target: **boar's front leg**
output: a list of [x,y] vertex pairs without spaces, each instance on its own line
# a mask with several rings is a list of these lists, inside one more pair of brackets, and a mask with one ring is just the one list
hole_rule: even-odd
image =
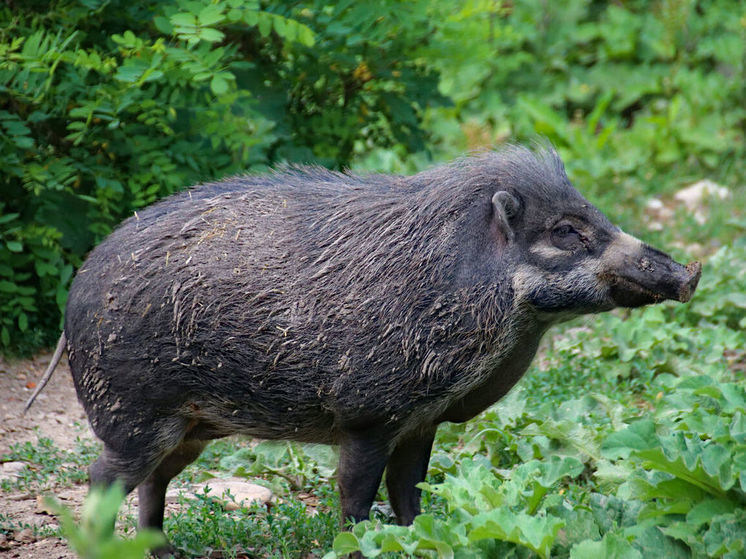
[[386,471],[386,484],[388,489],[390,502],[397,518],[397,523],[401,525],[410,525],[420,512],[420,489],[415,486],[424,480],[427,473],[430,455],[436,429],[432,428],[425,431],[421,431],[398,442],[387,464]]
[[377,433],[362,432],[346,433],[340,444],[340,456],[338,468],[338,481],[341,504],[343,524],[350,519],[356,522],[368,519],[371,507],[377,492],[389,454],[387,441]]

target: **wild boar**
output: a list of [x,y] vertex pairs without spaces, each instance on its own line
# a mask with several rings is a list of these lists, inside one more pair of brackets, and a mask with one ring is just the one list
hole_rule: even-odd
[[139,486],[139,525],[162,530],[165,489],[171,479],[197,457],[208,440],[237,433],[258,437],[340,445],[338,477],[343,517],[357,521],[367,517],[385,468],[390,501],[399,523],[408,525],[419,512],[418,482],[424,480],[436,427],[443,421],[467,421],[506,394],[526,371],[547,328],[578,315],[692,297],[701,273],[699,262],[683,266],[616,227],[569,183],[561,160],[551,147],[511,147],[479,154],[408,177],[381,175],[358,176],[315,168],[292,167],[264,176],[241,176],[178,193],[132,216],[94,250],[78,272],[71,288],[58,355],[66,348],[77,392],[94,431],[106,447],[89,472],[94,485],[123,481],[127,492]]

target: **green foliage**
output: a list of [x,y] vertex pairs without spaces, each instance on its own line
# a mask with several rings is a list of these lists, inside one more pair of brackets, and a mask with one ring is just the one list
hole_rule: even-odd
[[46,504],[58,517],[62,533],[70,546],[81,559],[144,559],[150,550],[164,543],[163,534],[155,531],[142,530],[132,539],[122,539],[113,534],[117,513],[124,499],[124,492],[121,486],[115,485],[105,491],[98,488],[91,489],[83,505],[80,521],[76,521],[71,511],[55,499],[46,499]]
[[15,516],[15,515],[0,513],[0,535],[10,538],[13,534],[26,529],[30,530],[37,537],[48,537],[54,535],[55,530],[45,526],[40,526],[35,523],[19,522]]
[[0,350],[21,352],[47,344],[57,336],[73,267],[79,265],[87,251],[127,215],[182,187],[283,161],[314,162],[337,167],[347,166],[355,155],[379,147],[401,146],[403,153],[424,149],[427,134],[422,126],[422,112],[429,106],[447,101],[437,90],[438,76],[433,66],[407,55],[415,46],[426,42],[433,26],[423,6],[402,7],[394,0],[378,3],[375,7],[345,3],[331,6],[319,1],[262,4],[255,0],[84,1],[56,0],[0,9],[0,216]]
[[[267,475],[276,493],[285,489],[277,484],[282,480],[289,485],[290,489],[295,491],[318,484],[319,480],[324,480],[333,476],[338,458],[337,450],[327,445],[314,445],[289,442],[263,441],[252,447],[244,447],[220,460],[219,467],[223,470],[232,472],[233,476],[252,478]],[[286,472],[292,472],[291,476]]]
[[40,436],[35,444],[30,442],[11,444],[8,452],[0,457],[0,461],[16,461],[25,463],[26,467],[18,473],[17,479],[13,481],[3,480],[0,486],[3,490],[20,489],[27,490],[31,489],[36,490],[53,485],[70,485],[84,482],[87,478],[86,468],[100,450],[100,445],[93,442],[89,439],[77,438],[75,448],[71,451],[60,449],[51,439]]
[[[444,157],[510,140],[531,141],[539,134],[548,137],[560,150],[574,184],[629,229],[640,229],[640,213],[649,196],[665,196],[689,182],[705,177],[739,188],[742,201],[746,176],[746,65],[746,5],[734,0],[627,2],[623,4],[585,0],[500,2],[468,1],[455,8],[451,2],[431,2],[432,18],[440,22],[433,39],[420,49],[420,55],[436,64],[442,75],[442,91],[454,100],[454,106],[431,109],[427,114],[427,124],[434,132],[433,151]],[[688,224],[667,237],[709,243],[714,236],[726,242],[740,219],[727,214],[704,225]],[[363,161],[367,168],[409,170],[426,162],[378,150]],[[743,217],[743,200],[735,214]]]
[[505,542],[519,545],[529,549],[541,557],[548,557],[553,544],[565,523],[562,519],[547,514],[543,507],[544,496],[564,477],[577,477],[583,470],[583,464],[575,458],[554,456],[549,462],[531,461],[521,465],[507,475],[505,480],[493,472],[489,464],[467,458],[461,461],[459,476],[447,476],[443,483],[435,484],[423,483],[422,488],[440,496],[447,505],[447,517],[441,518],[426,514],[419,516],[411,527],[387,526],[376,528],[372,523],[361,523],[354,528],[352,533],[342,533],[334,540],[334,553],[341,554],[359,550],[371,558],[385,552],[403,552],[411,554],[428,550],[434,550],[439,557],[468,556],[495,553],[500,549],[495,542]]
[[[446,91],[454,96],[460,117],[495,115],[488,122],[503,136],[530,136],[538,132],[549,136],[568,156],[574,176],[595,190],[603,187],[598,180],[665,171],[673,167],[694,165],[713,171],[742,156],[745,112],[743,107],[746,33],[744,5],[727,0],[712,0],[702,3],[680,0],[661,2],[633,2],[620,5],[577,0],[548,4],[539,0],[529,0],[512,4],[467,2],[460,11],[446,10],[439,14],[445,22],[431,46],[448,81]],[[461,45],[457,55],[442,56],[455,42]]]
[[216,551],[227,557],[234,557],[242,551],[251,550],[251,555],[268,558],[303,557],[329,548],[339,526],[336,497],[328,490],[322,489],[316,492],[322,499],[324,509],[310,517],[304,502],[290,495],[281,502],[269,508],[260,505],[242,506],[233,511],[225,510],[220,501],[207,494],[199,494],[195,500],[181,499],[179,511],[166,519],[166,530],[173,545],[191,556],[201,557]]

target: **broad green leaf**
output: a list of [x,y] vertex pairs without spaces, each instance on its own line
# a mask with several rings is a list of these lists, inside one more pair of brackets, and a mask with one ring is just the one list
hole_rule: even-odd
[[727,478],[723,481],[716,477],[709,475],[703,468],[698,459],[688,465],[680,455],[674,459],[669,459],[660,448],[635,451],[634,456],[642,460],[642,465],[647,469],[653,468],[673,475],[682,480],[718,498],[724,498],[726,490],[732,486],[733,480]]
[[224,33],[216,29],[206,27],[200,29],[199,37],[204,40],[213,43],[222,41],[225,37]]
[[210,83],[211,91],[216,95],[221,95],[228,91],[229,86],[228,81],[222,76],[216,73],[213,77]]
[[195,15],[188,13],[178,13],[171,16],[170,19],[171,24],[177,27],[190,28],[196,28],[198,25],[197,17]]
[[623,431],[612,433],[603,441],[601,448],[603,454],[607,459],[628,458],[632,452],[658,447],[659,442],[655,429],[655,423],[651,420],[646,419],[637,421],[631,424]]
[[199,13],[197,17],[200,26],[211,26],[224,20],[223,10],[222,6],[218,4],[213,4],[204,7]]
[[341,532],[334,538],[333,549],[337,554],[346,554],[354,552],[360,549],[359,541],[355,535],[349,532]]
[[591,541],[587,540],[573,546],[570,552],[570,559],[643,559],[641,553],[634,548],[628,541],[618,535],[609,533],[605,535],[601,541]]
[[273,19],[270,14],[262,12],[256,13],[257,19],[257,24],[260,32],[263,37],[267,37],[272,29],[273,23]]
[[9,213],[4,215],[0,215],[0,224],[8,223],[9,222],[14,220],[19,217],[20,213]]
[[555,517],[545,517],[533,516],[522,513],[514,513],[505,508],[500,508],[487,512],[481,513],[473,518],[468,536],[470,541],[477,541],[483,539],[495,539],[514,543],[525,546],[543,557],[549,557],[550,551],[559,531],[565,524],[563,520]]
[[708,499],[697,504],[687,513],[686,520],[695,527],[707,523],[711,522],[714,517],[733,512],[738,505],[734,502],[725,500],[713,499]]

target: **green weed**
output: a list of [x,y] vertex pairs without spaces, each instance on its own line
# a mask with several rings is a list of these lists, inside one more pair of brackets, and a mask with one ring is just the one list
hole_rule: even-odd
[[158,532],[144,530],[140,531],[132,538],[122,539],[115,535],[114,529],[118,511],[124,499],[123,489],[117,484],[105,491],[97,488],[90,491],[83,505],[80,521],[76,521],[71,511],[54,499],[46,499],[46,505],[58,516],[61,531],[70,546],[81,559],[143,559],[149,551],[164,543],[163,535]]
[[0,486],[5,491],[35,489],[44,488],[55,485],[65,486],[83,483],[87,480],[87,468],[100,452],[100,444],[89,439],[77,437],[75,448],[70,451],[59,448],[51,439],[44,437],[39,437],[36,443],[28,442],[13,444],[10,448],[10,452],[0,457],[1,461],[18,461],[26,463],[26,467],[19,472],[16,481],[4,480]]

